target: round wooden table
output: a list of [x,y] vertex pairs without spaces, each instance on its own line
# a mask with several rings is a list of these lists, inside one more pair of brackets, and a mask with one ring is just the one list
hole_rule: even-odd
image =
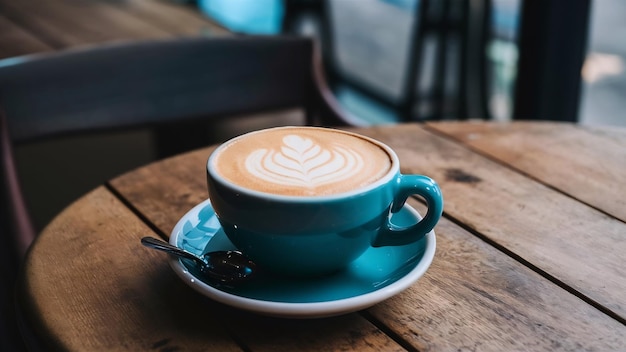
[[[211,147],[151,164],[121,176],[83,196],[55,218],[35,242],[27,258],[19,288],[20,307],[25,324],[49,350],[91,351],[108,350],[130,351],[235,350],[265,351],[284,350],[338,351],[453,350],[510,351],[517,350],[626,350],[626,133],[624,129],[598,129],[558,123],[524,123],[449,122],[364,128],[357,131],[385,142],[397,151],[404,173],[427,174],[439,182],[445,199],[444,216],[436,228],[437,249],[434,261],[424,276],[403,292],[364,311],[323,319],[297,320],[265,317],[219,304],[192,290],[173,273],[164,254],[141,247],[140,238],[148,235],[166,238],[182,215],[207,198],[205,166]],[[408,203],[423,211],[422,203],[412,198]]]

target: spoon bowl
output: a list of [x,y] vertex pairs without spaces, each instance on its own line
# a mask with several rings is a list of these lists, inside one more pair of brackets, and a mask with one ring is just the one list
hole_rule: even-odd
[[246,281],[253,277],[257,269],[256,264],[240,252],[234,250],[209,252],[199,256],[170,244],[169,243],[153,237],[142,237],[141,242],[144,246],[169,253],[178,257],[190,260],[195,264],[200,271],[207,279],[224,284],[233,284]]

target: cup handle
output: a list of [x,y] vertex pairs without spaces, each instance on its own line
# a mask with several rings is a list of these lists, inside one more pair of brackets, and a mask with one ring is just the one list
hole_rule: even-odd
[[441,217],[443,210],[443,198],[439,187],[436,182],[427,176],[419,175],[398,175],[396,192],[391,209],[392,213],[398,212],[403,206],[409,196],[414,194],[423,197],[426,201],[428,209],[424,218],[415,224],[405,227],[401,227],[393,224],[388,220],[386,226],[382,227],[371,245],[375,247],[401,245],[412,243],[420,239],[432,230]]

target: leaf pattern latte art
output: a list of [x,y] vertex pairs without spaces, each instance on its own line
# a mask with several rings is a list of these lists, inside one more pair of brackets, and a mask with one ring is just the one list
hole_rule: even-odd
[[353,150],[337,146],[327,149],[317,144],[313,140],[296,135],[288,135],[282,138],[282,145],[279,151],[262,148],[254,151],[246,158],[245,167],[251,174],[265,181],[281,185],[311,188],[348,179],[357,174],[363,169],[364,163],[363,157]]

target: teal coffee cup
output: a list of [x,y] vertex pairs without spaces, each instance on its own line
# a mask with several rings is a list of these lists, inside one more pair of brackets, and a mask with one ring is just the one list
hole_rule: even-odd
[[[435,181],[423,175],[401,175],[398,157],[392,149],[379,141],[353,133],[333,129],[312,127],[280,127],[252,132],[235,138],[218,147],[210,156],[207,163],[207,176],[210,201],[227,237],[241,251],[257,263],[260,268],[282,275],[299,276],[324,275],[343,269],[371,247],[405,245],[419,240],[434,228],[441,216],[444,207],[441,192]],[[398,227],[391,222],[391,214],[399,211],[410,195],[418,195],[426,201],[428,208],[426,215],[419,221],[409,226]]]

